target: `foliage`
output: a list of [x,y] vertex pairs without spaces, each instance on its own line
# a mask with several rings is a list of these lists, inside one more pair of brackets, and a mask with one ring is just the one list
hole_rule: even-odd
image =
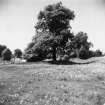
[[85,33],[81,31],[79,32],[75,35],[72,32],[71,34],[71,30],[70,21],[74,19],[75,17],[74,11],[72,11],[64,6],[63,5],[61,2],[58,2],[58,3],[46,6],[42,11],[40,11],[37,18],[38,18],[38,21],[36,25],[35,24],[36,34],[33,36],[32,41],[33,42],[30,42],[25,50],[25,57],[27,60],[28,61],[37,61],[42,60],[47,58],[51,58],[55,61],[57,58],[57,57],[61,59],[65,59],[67,60],[71,57],[76,57],[80,58],[85,59],[95,56],[100,56],[102,53],[99,51],[93,52],[95,51],[90,51],[90,49],[93,45],[92,43],[88,41],[88,37],[87,33]]
[[81,59],[87,59],[91,57],[90,52],[89,50],[83,50],[79,53],[81,54],[79,55]]
[[24,58],[29,62],[31,62],[40,61],[45,59],[47,55],[47,52],[41,48],[36,48],[36,50],[27,50],[27,52],[25,52]]
[[38,30],[42,30],[42,31],[44,30],[48,30],[53,33],[57,34],[64,29],[70,28],[69,21],[70,20],[74,19],[74,12],[67,8],[63,6],[61,2],[59,2],[59,3],[51,5],[46,6],[44,10],[39,12],[38,18],[38,22],[36,26],[35,25],[37,31]]
[[51,40],[48,40],[49,37],[51,37],[48,32],[39,32],[41,33],[38,32],[35,37],[34,37],[32,42],[28,45],[28,48],[26,48],[25,53],[25,57],[27,60],[28,61],[39,61],[45,59],[47,55],[50,50]]
[[10,61],[12,55],[12,51],[11,53],[10,49],[6,48],[8,49],[3,50],[2,55],[2,59],[5,60]]
[[14,52],[15,57],[20,58],[22,57],[22,53],[21,49],[15,49]]
[[89,49],[92,45],[92,43],[90,42],[88,42],[88,38],[87,33],[82,32],[78,32],[74,37],[70,44],[70,49],[71,47],[72,51],[74,51],[78,58],[82,58],[85,59],[89,57]]
[[98,50],[95,51],[95,56],[98,57],[103,55],[102,51],[98,49]]
[[102,51],[98,49],[99,50],[91,51],[90,52],[89,56],[90,54],[90,57],[98,57],[103,56],[103,52]]
[[69,23],[71,19],[72,21],[75,17],[74,12],[67,8],[63,6],[61,2],[59,2],[59,3],[46,6],[43,10],[44,11],[40,11],[38,15],[38,21],[36,25],[35,24],[36,34],[33,38],[32,41],[28,46],[25,51],[27,56],[27,53],[29,57],[29,54],[33,55],[35,58],[35,56],[39,57],[46,58],[50,55],[53,59],[54,60],[56,60],[57,54],[58,47],[59,48],[63,48],[65,47],[67,42],[72,36],[71,32],[70,34],[70,29],[71,27]]
[[2,51],[7,48],[5,45],[0,45],[0,56],[1,58]]
[[26,62],[35,62],[40,61],[44,59],[42,56],[39,56],[35,54],[25,54],[24,58],[28,61]]
[[[39,39],[38,41],[38,45],[36,42],[34,48],[36,48],[36,46],[41,45],[43,45],[45,49],[46,48],[51,49],[52,51],[53,60],[56,60],[57,48],[60,47],[64,47],[69,38],[71,38],[70,27],[71,29],[70,23],[69,25],[70,20],[73,20],[75,16],[74,13],[74,12],[67,8],[63,6],[61,2],[59,2],[59,3],[51,5],[46,6],[44,10],[39,13],[38,17],[38,21],[35,27],[36,28],[36,32],[39,34],[40,38],[40,44],[39,43]],[[45,34],[46,31],[47,34]],[[43,33],[44,32],[44,35]]]
[[28,44],[26,50],[25,48],[25,52],[26,52],[31,49],[34,45],[34,42],[33,41]]

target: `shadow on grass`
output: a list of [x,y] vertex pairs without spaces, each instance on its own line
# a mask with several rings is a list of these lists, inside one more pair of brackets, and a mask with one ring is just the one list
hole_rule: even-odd
[[60,65],[73,65],[77,64],[77,65],[90,64],[95,62],[97,61],[90,61],[82,63],[70,61],[44,61],[42,62],[51,64]]
[[25,65],[29,64],[27,65],[40,64],[48,64],[61,65],[77,65],[75,64],[80,65],[89,64],[97,62],[96,60],[92,61],[78,62],[80,61],[76,62],[78,61],[61,61],[63,60],[59,61],[61,60],[53,61],[51,59],[49,60],[38,61],[32,62],[27,62],[21,63],[17,63],[15,64],[21,65],[21,64]]

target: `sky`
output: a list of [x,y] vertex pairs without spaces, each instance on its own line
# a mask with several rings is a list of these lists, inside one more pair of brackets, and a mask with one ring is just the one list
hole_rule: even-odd
[[[34,26],[36,24],[37,20],[37,16],[40,10],[41,10],[46,6],[49,4],[53,4],[54,3],[59,2],[59,0],[0,0],[0,44],[4,44],[5,45],[13,51],[14,49],[19,48],[22,50],[24,50],[27,46],[28,43],[31,42],[32,37],[35,35],[35,31]],[[86,32],[88,34],[89,40],[90,41],[92,42],[94,46],[93,49],[99,49],[105,52],[105,45],[104,47],[105,41],[105,0],[60,0],[63,4],[65,6],[74,11],[74,12],[76,16],[74,20],[70,22],[72,29],[72,30],[75,34],[79,32],[80,31]]]

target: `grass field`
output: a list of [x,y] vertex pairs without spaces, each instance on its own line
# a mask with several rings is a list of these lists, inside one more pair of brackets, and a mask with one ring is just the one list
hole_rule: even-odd
[[105,60],[104,56],[99,58],[92,58],[87,60],[73,59],[72,58],[72,63],[66,64],[60,65],[62,64],[51,64],[47,62],[30,63],[18,64],[0,64],[0,105],[103,105],[105,102]]

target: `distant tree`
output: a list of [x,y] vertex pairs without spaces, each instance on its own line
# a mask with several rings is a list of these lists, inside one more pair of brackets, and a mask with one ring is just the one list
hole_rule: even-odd
[[50,51],[51,54],[52,52],[52,57],[55,62],[56,60],[57,52],[57,48],[60,47],[64,48],[65,47],[67,42],[72,36],[70,32],[71,27],[69,23],[70,23],[70,20],[73,20],[75,16],[74,13],[74,12],[67,8],[63,6],[61,2],[59,2],[59,3],[51,5],[46,6],[44,10],[39,12],[38,19],[38,21],[35,27],[36,31],[36,34],[34,38],[33,39],[34,43],[35,41],[33,48],[32,46],[32,50],[28,50],[33,52],[35,52],[33,53],[38,52],[39,54],[39,50],[43,52]]
[[22,53],[21,49],[15,49],[14,52],[15,57],[20,58],[22,57]]
[[12,51],[11,53],[10,49],[6,48],[8,49],[4,49],[2,53],[2,58],[3,60],[10,61],[12,56]]
[[1,58],[2,51],[7,48],[5,45],[0,45],[0,56]]
[[89,49],[92,45],[92,43],[90,42],[88,42],[88,38],[87,33],[82,32],[78,32],[77,35],[75,35],[72,41],[70,47],[71,45],[71,47],[74,51],[79,59],[80,57],[80,56],[84,58],[88,57],[89,55],[88,56]]
[[98,49],[98,50],[95,51],[95,56],[98,57],[103,55],[102,51]]

